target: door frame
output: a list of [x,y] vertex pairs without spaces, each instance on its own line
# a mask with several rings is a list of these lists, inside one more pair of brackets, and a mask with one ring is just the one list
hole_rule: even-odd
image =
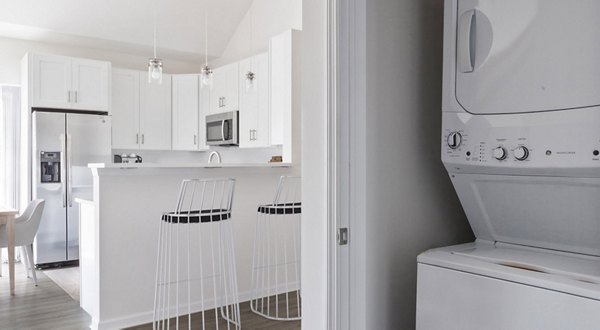
[[[328,0],[327,27],[327,54],[328,68],[327,77],[328,133],[327,153],[328,159],[327,169],[328,241],[328,329],[367,329],[366,322],[366,165],[367,140],[365,123],[367,118],[366,87],[366,0]],[[348,245],[339,246],[337,240],[337,229],[348,228]]]

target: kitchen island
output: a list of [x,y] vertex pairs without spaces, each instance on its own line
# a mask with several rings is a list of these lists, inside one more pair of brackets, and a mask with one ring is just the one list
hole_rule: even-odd
[[158,230],[161,214],[175,209],[181,180],[193,178],[236,178],[236,183],[232,214],[236,254],[240,301],[250,300],[252,255],[257,205],[272,202],[280,175],[299,175],[299,167],[290,164],[275,163],[271,164],[89,164],[93,175],[93,201],[79,200],[81,221],[80,232],[81,305],[92,317],[91,329],[114,329],[152,322]]

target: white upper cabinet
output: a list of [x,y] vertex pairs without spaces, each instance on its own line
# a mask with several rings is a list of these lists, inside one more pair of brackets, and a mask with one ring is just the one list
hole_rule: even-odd
[[210,108],[210,113],[212,114],[232,111],[239,110],[239,82],[238,78],[239,72],[239,65],[237,62],[232,64],[227,65],[214,69],[213,76],[213,87],[211,91]]
[[455,50],[456,58],[456,99],[466,111],[477,114],[518,113],[579,108],[600,105],[600,61],[597,55],[600,51],[600,1],[586,0],[577,1],[549,0],[458,0],[456,25],[451,31],[456,31]]
[[[268,53],[264,53],[242,61],[239,64],[239,101],[240,121],[239,136],[240,148],[265,147],[270,145],[270,130],[269,91],[270,79]],[[247,79],[246,74],[251,71],[256,75],[252,86],[247,86]]]
[[112,118],[112,149],[138,149],[140,141],[139,130],[139,121],[140,109],[139,105],[140,93],[140,71],[120,69],[112,69],[112,76],[111,86],[112,102],[111,110]]
[[72,59],[72,84],[74,108],[81,110],[101,110],[108,111],[109,107],[109,81],[110,63],[104,62],[81,59]]
[[206,115],[211,113],[210,110],[210,94],[211,96],[210,88],[202,88],[202,86],[199,90],[199,106],[198,127],[199,141],[198,150],[209,150],[209,146],[206,143]]
[[199,144],[206,144],[200,142],[199,129],[199,75],[174,75],[172,78],[172,134],[173,150],[184,150],[191,151],[199,149]]
[[[140,149],[147,150],[171,150],[171,101],[171,75],[167,74],[163,74],[161,85],[156,82],[148,83],[147,79],[140,79]],[[145,74],[141,72],[141,77]]]
[[69,109],[97,111],[109,111],[109,85],[110,63],[108,62],[80,59],[62,56],[38,54],[30,54],[28,65],[31,71],[29,79],[29,85],[31,96],[31,107],[42,108]]
[[71,58],[60,56],[31,54],[28,64],[32,67],[30,81],[32,102],[31,107],[48,108],[60,108],[67,109],[71,107]]

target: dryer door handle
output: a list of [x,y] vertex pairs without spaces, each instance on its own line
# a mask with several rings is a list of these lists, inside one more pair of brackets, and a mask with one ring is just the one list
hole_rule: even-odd
[[458,22],[457,39],[457,69],[462,73],[470,73],[474,71],[475,57],[475,44],[476,15],[476,11],[474,8],[463,13],[460,17]]

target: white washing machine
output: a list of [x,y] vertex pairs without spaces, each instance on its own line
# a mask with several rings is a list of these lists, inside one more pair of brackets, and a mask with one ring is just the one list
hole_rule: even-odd
[[442,159],[477,239],[472,243],[426,251],[418,257],[417,329],[600,329],[600,0],[445,0],[444,70]]

